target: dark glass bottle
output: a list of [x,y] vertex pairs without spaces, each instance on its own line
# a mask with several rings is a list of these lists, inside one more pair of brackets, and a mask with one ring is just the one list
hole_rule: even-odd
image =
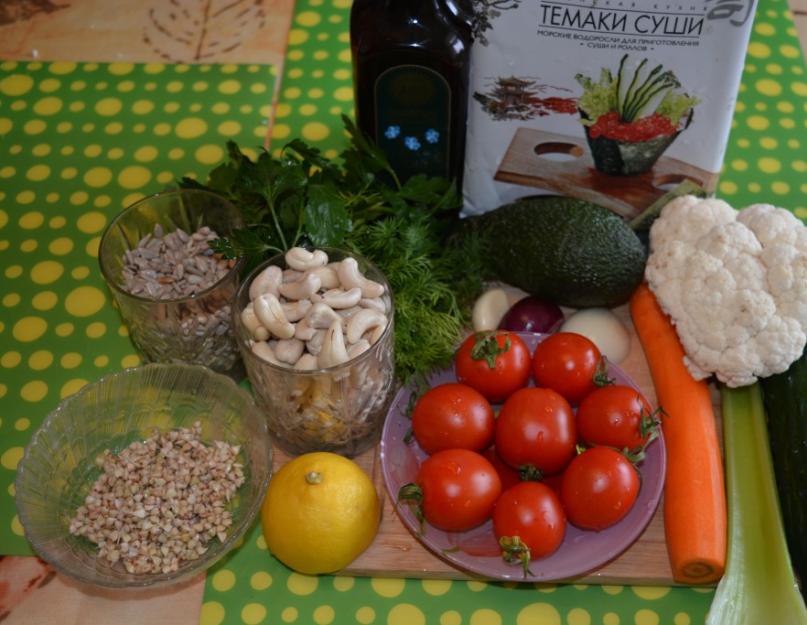
[[379,145],[402,181],[420,172],[455,179],[460,190],[464,161],[471,35],[469,13],[454,0],[353,0],[350,28],[357,125]]

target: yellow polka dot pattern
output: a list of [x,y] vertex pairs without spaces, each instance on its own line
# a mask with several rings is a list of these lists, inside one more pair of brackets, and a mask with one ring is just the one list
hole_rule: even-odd
[[754,27],[742,83],[741,96],[735,111],[734,124],[725,159],[726,167],[718,188],[718,194],[737,207],[763,202],[771,203],[788,208],[803,219],[807,213],[807,197],[798,189],[804,173],[798,170],[803,148],[797,137],[807,129],[807,110],[804,105],[807,88],[804,78],[804,64],[795,38],[788,32],[791,26],[790,17],[777,10],[762,13],[760,8]]
[[[211,66],[188,66],[181,73],[178,67],[130,64],[29,63],[0,61],[0,172],[0,304],[0,554],[31,553],[15,513],[12,484],[23,449],[50,410],[63,398],[110,371],[139,365],[141,361],[126,332],[119,332],[121,321],[98,268],[97,253],[101,235],[121,207],[139,197],[158,192],[185,174],[204,180],[207,172],[224,158],[224,141],[230,138],[247,147],[259,147],[264,140],[255,136],[254,128],[265,127],[275,77],[271,67],[232,65],[227,69]],[[224,593],[243,586],[262,593],[273,586],[285,587],[286,576],[267,569],[245,577],[233,569],[216,576],[216,586]],[[222,604],[207,603],[202,611],[202,622],[221,623],[224,615]],[[243,617],[256,623],[263,621],[259,608],[246,609]],[[214,114],[213,107],[225,99],[231,106]],[[195,92],[190,86],[203,81],[209,88]]]

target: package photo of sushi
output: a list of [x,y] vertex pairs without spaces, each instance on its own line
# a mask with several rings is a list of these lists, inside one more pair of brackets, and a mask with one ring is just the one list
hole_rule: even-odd
[[471,105],[466,165],[479,174],[465,181],[466,213],[480,213],[492,200],[507,201],[538,192],[559,193],[605,204],[625,217],[633,217],[679,183],[689,181],[709,193],[715,190],[729,132],[733,102],[742,72],[742,52],[750,37],[752,18],[747,3],[717,3],[704,0],[697,5],[642,8],[634,4],[540,3],[536,5],[514,2],[489,10],[477,25],[484,38],[476,47],[470,85],[476,106]]

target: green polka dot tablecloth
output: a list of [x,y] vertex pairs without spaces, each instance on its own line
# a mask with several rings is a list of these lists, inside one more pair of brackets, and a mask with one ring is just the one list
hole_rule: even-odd
[[[96,268],[99,231],[121,207],[185,174],[203,175],[220,158],[226,137],[255,150],[262,142],[272,86],[271,69],[261,66],[188,66],[0,63],[0,267],[4,287],[0,293],[0,552],[30,553],[13,509],[13,472],[32,431],[58,400],[103,373],[139,362]],[[702,624],[713,595],[711,589],[561,585],[532,585],[298,575],[271,557],[256,525],[237,550],[209,571],[201,613],[201,625],[317,624],[458,625],[695,625]],[[737,206],[772,201],[807,219],[807,77],[786,0],[760,1],[719,194]],[[353,113],[348,27],[350,0],[298,0],[271,137],[274,149],[299,135],[331,157],[344,145],[340,115]]]
[[107,222],[125,206],[172,183],[179,176],[202,176],[224,157],[224,140],[231,138],[256,153],[265,140],[275,77],[271,66],[216,66],[49,63],[20,63],[0,62],[0,282],[3,286],[0,296],[0,554],[30,554],[13,504],[15,468],[33,431],[61,399],[102,374],[140,363],[98,270],[97,257],[100,235]]
[[[713,595],[712,589],[590,586],[537,586],[474,582],[352,578],[323,576],[317,578],[295,574],[267,555],[259,528],[255,528],[238,551],[211,570],[206,587],[200,625],[292,623],[324,625],[348,623],[398,625],[563,625],[702,625]],[[795,28],[785,0],[762,0],[759,6],[719,194],[737,207],[757,202],[771,202],[790,209],[803,219],[807,217],[807,79]],[[275,150],[291,137],[302,136],[332,158],[344,144],[340,114],[352,114],[351,62],[348,36],[349,2],[337,0],[298,0],[271,138]]]
[[[213,569],[208,577],[201,619],[202,625],[280,623],[421,625],[428,622],[443,625],[562,625],[693,625],[703,623],[714,592],[710,589],[589,586],[539,586],[466,582],[302,576],[290,571],[267,555],[258,527],[246,539],[243,547]],[[719,194],[737,206],[766,201],[787,207],[803,218],[807,217],[807,150],[807,80],[796,34],[785,0],[762,0],[758,13]],[[352,85],[348,33],[349,1],[298,0],[271,138],[276,149],[291,137],[301,136],[333,157],[344,143],[339,115],[352,113]]]

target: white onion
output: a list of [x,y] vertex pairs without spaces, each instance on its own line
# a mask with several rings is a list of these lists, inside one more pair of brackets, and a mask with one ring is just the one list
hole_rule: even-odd
[[620,319],[609,310],[604,308],[591,308],[577,311],[568,318],[560,329],[565,332],[573,332],[589,338],[609,361],[618,364],[626,358],[630,351],[631,339],[630,334]]

